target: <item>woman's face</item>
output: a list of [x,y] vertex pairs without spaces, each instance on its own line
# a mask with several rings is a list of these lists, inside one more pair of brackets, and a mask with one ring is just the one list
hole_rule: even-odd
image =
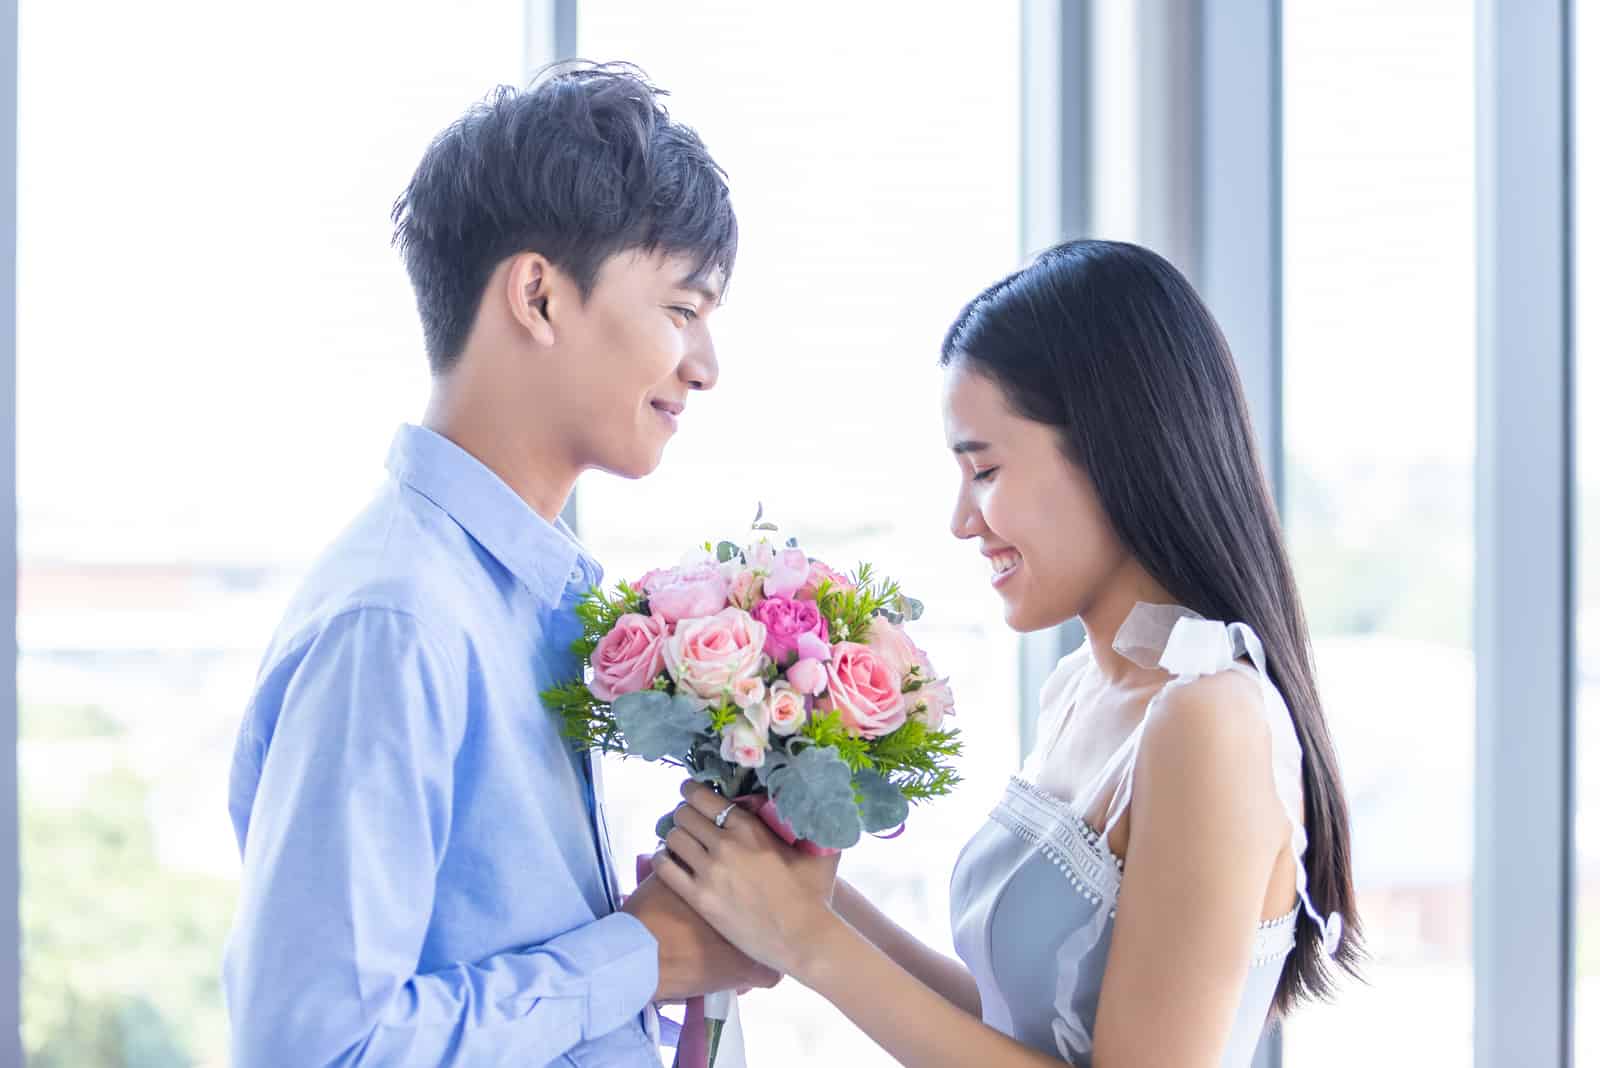
[[997,385],[959,354],[946,367],[944,386],[944,418],[947,442],[963,474],[950,529],[957,538],[974,540],[993,568],[992,582],[1003,603],[1007,623],[1015,630],[1027,632],[1053,626],[1084,613],[1127,558],[1127,553],[1116,536],[1085,471],[1064,456],[1056,429],[1015,414]]

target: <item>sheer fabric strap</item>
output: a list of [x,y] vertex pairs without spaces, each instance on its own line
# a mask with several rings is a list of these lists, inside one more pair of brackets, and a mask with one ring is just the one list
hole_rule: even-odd
[[[1298,900],[1321,931],[1321,950],[1331,958],[1344,933],[1342,917],[1335,912],[1324,918],[1310,899],[1304,855],[1309,844],[1300,814],[1302,751],[1286,706],[1268,677],[1264,647],[1254,631],[1247,624],[1212,621],[1175,607],[1140,605],[1118,638],[1117,651],[1146,666],[1157,666],[1174,676],[1151,701],[1151,709],[1170,691],[1204,676],[1242,669],[1237,660],[1247,657],[1255,671],[1272,740],[1272,770],[1276,791],[1291,825]],[[1149,717],[1148,711],[1131,739],[1134,749],[1112,799],[1106,824],[1106,835],[1130,807],[1137,746]],[[1152,651],[1152,636],[1169,626],[1170,630],[1155,665],[1147,663]]]

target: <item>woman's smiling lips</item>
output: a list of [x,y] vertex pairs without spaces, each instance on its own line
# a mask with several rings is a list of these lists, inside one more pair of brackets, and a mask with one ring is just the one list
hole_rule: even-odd
[[1021,566],[1022,560],[1020,553],[1013,549],[1001,547],[997,548],[986,548],[981,551],[982,555],[989,559],[993,570],[990,582],[997,589],[1013,576]]

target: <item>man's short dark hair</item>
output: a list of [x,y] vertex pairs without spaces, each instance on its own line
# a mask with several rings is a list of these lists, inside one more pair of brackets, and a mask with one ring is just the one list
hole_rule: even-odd
[[501,86],[435,138],[393,210],[394,235],[416,294],[430,364],[436,374],[448,371],[462,353],[490,275],[501,261],[525,251],[539,252],[574,280],[586,300],[604,263],[615,254],[632,250],[694,257],[700,275],[731,272],[737,248],[737,225],[724,174],[693,129],[671,120],[661,101],[665,95],[630,64],[567,63],[546,69],[526,91]]

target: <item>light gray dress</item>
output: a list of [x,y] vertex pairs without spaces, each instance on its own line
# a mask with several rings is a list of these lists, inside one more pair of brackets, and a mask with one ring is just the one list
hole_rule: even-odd
[[[957,861],[950,891],[955,948],[978,982],[985,1023],[1027,1045],[1086,1068],[1091,1060],[1096,1013],[1111,941],[1122,874],[1121,862],[1086,821],[1084,809],[1050,788],[1062,769],[1050,760],[1070,724],[1072,708],[1084,677],[1096,670],[1086,645],[1062,660],[1042,690],[1039,741],[1021,773],[1011,779],[1000,802]],[[1303,861],[1306,839],[1301,823],[1301,751],[1284,701],[1267,677],[1261,642],[1247,626],[1210,621],[1179,607],[1138,604],[1117,635],[1115,651],[1144,667],[1165,669],[1173,678],[1152,700],[1144,718],[1091,786],[1079,795],[1087,807],[1115,782],[1106,823],[1108,833],[1128,810],[1139,743],[1151,711],[1171,690],[1204,675],[1237,670],[1260,682],[1263,713],[1272,731],[1274,779],[1290,823],[1298,870],[1299,905],[1289,915],[1257,928],[1250,970],[1222,1062],[1223,1068],[1247,1068],[1264,1027],[1285,959],[1295,945],[1295,922],[1301,907],[1320,925],[1324,952],[1335,949],[1342,925],[1336,913],[1323,922],[1307,896]]]

